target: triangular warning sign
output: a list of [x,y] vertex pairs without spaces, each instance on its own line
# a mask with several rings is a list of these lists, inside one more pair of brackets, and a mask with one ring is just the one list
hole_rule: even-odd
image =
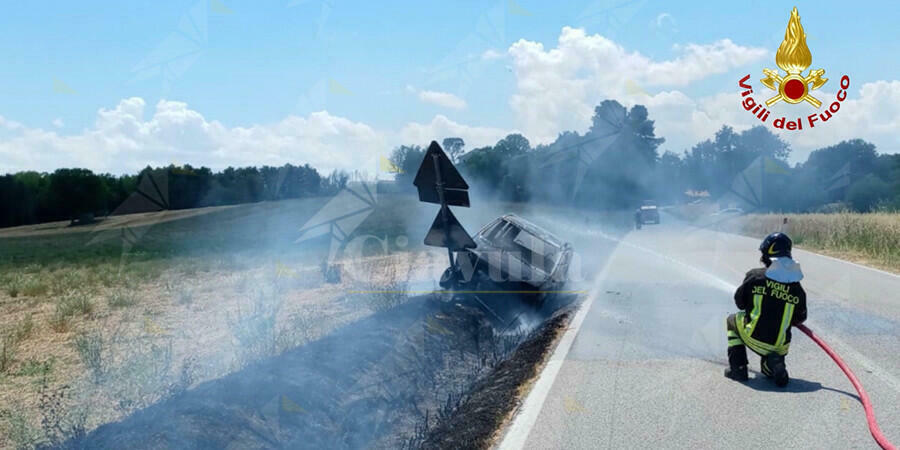
[[[449,208],[442,207],[425,237],[424,244],[430,246],[441,247],[445,247],[455,251],[478,247],[453,214]],[[445,230],[442,212],[446,213],[447,217],[447,229]]]
[[415,177],[413,183],[418,189],[420,201],[440,204],[439,196],[437,191],[438,173],[445,190],[445,198],[448,205],[469,207],[468,195],[466,191],[469,187],[458,171],[436,141],[432,141],[424,156],[423,161]]

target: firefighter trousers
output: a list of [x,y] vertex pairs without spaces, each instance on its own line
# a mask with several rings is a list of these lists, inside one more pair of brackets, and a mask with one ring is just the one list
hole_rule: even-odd
[[[737,329],[736,314],[730,314],[726,320],[726,331],[728,343],[727,353],[730,367],[736,369],[748,365],[746,347],[739,334]],[[779,362],[784,362],[784,355],[779,355],[773,352],[766,355],[760,355],[760,362],[761,372],[767,376],[772,376],[772,372],[769,367],[773,366]]]
[[736,320],[736,314],[730,314],[726,320],[726,331],[728,342],[728,356],[729,364],[732,369],[743,367],[748,365],[746,347],[741,339],[737,329]]

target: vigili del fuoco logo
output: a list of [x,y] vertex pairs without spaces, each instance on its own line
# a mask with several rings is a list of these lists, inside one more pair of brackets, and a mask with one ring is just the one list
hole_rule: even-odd
[[775,63],[782,70],[763,69],[764,78],[760,80],[763,85],[775,93],[765,101],[765,106],[752,97],[753,89],[748,82],[752,75],[748,74],[739,81],[739,86],[745,90],[740,94],[743,98],[742,105],[744,109],[753,114],[762,122],[767,123],[771,112],[766,108],[781,101],[791,104],[805,103],[807,107],[816,108],[814,113],[794,118],[783,116],[775,119],[771,122],[773,127],[784,130],[801,130],[814,127],[829,120],[840,110],[842,102],[846,99],[850,81],[849,76],[843,75],[840,79],[840,88],[833,102],[826,106],[810,92],[817,90],[828,82],[828,78],[824,78],[825,68],[810,69],[805,75],[804,71],[812,64],[812,56],[806,41],[806,35],[801,23],[798,11],[794,6],[790,16],[783,41],[776,52]]

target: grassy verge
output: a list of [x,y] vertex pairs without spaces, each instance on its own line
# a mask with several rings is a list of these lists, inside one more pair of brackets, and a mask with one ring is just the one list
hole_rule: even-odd
[[503,360],[486,375],[478,381],[455,408],[438,416],[438,425],[424,433],[417,445],[411,447],[427,449],[460,448],[483,449],[490,448],[497,443],[506,421],[510,419],[517,405],[522,402],[533,381],[542,369],[547,354],[562,335],[570,319],[571,312],[567,311],[551,318],[542,326],[530,334],[508,359]]
[[[727,221],[726,230],[750,236],[762,236],[775,231],[784,231],[789,234],[796,246],[887,270],[900,274],[900,213],[835,213],[831,214],[769,214],[749,215]],[[787,224],[782,223],[787,217]]]
[[[0,237],[0,448],[45,446],[123,416],[200,381],[220,377],[254,361],[306,343],[347,322],[402,300],[399,294],[378,304],[362,304],[346,292],[357,288],[349,277],[342,283],[324,285],[318,262],[328,254],[329,235],[299,244],[300,228],[330,199],[318,198],[235,206],[163,221],[123,217],[121,227],[63,229],[53,233],[21,233]],[[413,196],[385,195],[351,237],[363,234],[376,236],[360,251],[370,257],[384,252],[379,240],[387,242],[391,252],[421,250],[420,239],[398,239],[411,217],[407,205],[416,204]],[[396,282],[373,279],[368,289],[390,292],[405,290],[405,278]],[[384,264],[385,277],[402,277],[408,272]],[[72,424],[46,428],[59,420]]]

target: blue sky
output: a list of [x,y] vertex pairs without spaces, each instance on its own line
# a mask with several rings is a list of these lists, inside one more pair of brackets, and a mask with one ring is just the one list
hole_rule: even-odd
[[[824,67],[832,80],[823,90],[833,93],[840,73],[852,75],[851,100],[864,83],[897,80],[900,14],[892,2],[875,2],[870,4],[818,1],[750,6],[747,2],[728,5],[696,2],[610,1],[541,2],[536,0],[412,2],[344,2],[337,0],[289,0],[273,2],[203,1],[158,2],[16,2],[4,5],[0,21],[2,68],[0,72],[0,117],[21,124],[21,130],[40,129],[60,137],[79,135],[94,129],[100,109],[112,109],[124,99],[138,97],[145,102],[144,120],[151,117],[160,100],[183,102],[191,110],[228,128],[277,123],[291,116],[306,117],[317,111],[370,127],[379,137],[377,153],[397,143],[409,123],[429,124],[438,115],[460,126],[524,132],[529,139],[530,122],[511,103],[529,69],[508,55],[509,48],[521,40],[543,45],[545,52],[556,47],[564,27],[582,28],[587,36],[600,35],[631,53],[636,52],[655,62],[677,59],[687,44],[707,45],[725,39],[742,48],[766,49],[770,54],[680,85],[639,86],[651,95],[672,89],[693,99],[736,91],[736,79],[749,72],[758,83],[761,67],[774,67],[774,52],[783,37],[791,5],[798,6],[816,67]],[[423,91],[449,94],[465,103],[464,107],[447,107],[424,101]],[[190,154],[194,164],[227,164],[227,158]],[[669,149],[680,152],[691,142],[688,137],[670,139]],[[115,162],[102,163],[93,155],[98,170],[119,170]],[[66,152],[65,144],[48,145],[47,152]],[[791,143],[804,148],[820,143],[801,139]],[[44,170],[45,161],[19,158]],[[4,167],[0,171],[23,168],[14,164]],[[0,142],[11,137],[0,130]],[[888,140],[879,147],[894,146]],[[484,57],[490,51],[498,57]]]

